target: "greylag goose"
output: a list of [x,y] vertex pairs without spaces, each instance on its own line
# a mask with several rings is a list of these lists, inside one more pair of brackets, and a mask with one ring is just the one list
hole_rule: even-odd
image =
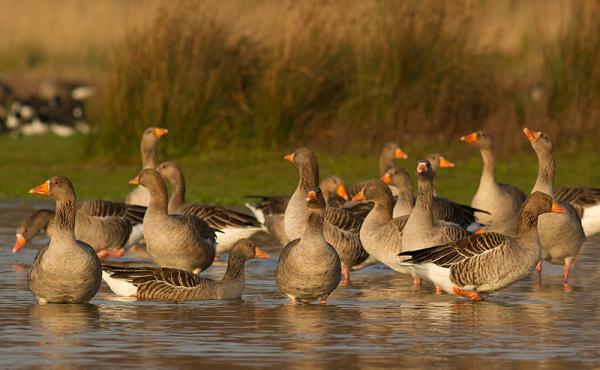
[[[407,159],[408,155],[401,149],[397,143],[390,142],[385,144],[380,153],[378,163],[379,173],[379,177],[383,176],[387,170],[391,169],[395,166],[394,161],[396,159]],[[353,184],[349,189],[349,196],[354,196],[364,188],[370,180],[366,180]]]
[[168,203],[166,186],[160,174],[154,169],[146,169],[141,171],[139,175],[130,181],[130,184],[141,185],[150,192],[150,201],[144,219],[144,236],[146,243],[146,249],[154,261],[162,267],[170,267],[198,273],[206,269],[213,263],[216,249],[216,240],[215,231],[202,219],[192,216],[168,214]]
[[473,144],[480,149],[483,162],[483,167],[481,176],[479,186],[471,202],[473,208],[485,210],[490,214],[479,212],[474,213],[478,222],[486,225],[482,230],[496,232],[507,235],[515,235],[518,221],[518,215],[521,205],[526,197],[522,191],[511,185],[496,182],[495,168],[496,158],[493,138],[488,134],[482,131],[477,131],[465,136],[461,137],[461,141]]
[[412,270],[407,267],[398,265],[402,259],[398,255],[402,250],[402,234],[409,216],[407,215],[392,218],[393,206],[393,198],[392,193],[388,186],[381,181],[377,180],[373,180],[368,182],[364,188],[357,194],[353,197],[353,201],[360,201],[367,200],[373,203],[373,208],[367,215],[360,229],[360,237],[362,244],[367,252],[378,261],[398,272],[408,274],[412,274]]
[[[485,212],[485,211],[478,210],[466,205],[456,203],[447,199],[438,197],[433,197],[433,212],[434,220],[442,221],[455,224],[467,229],[475,225],[479,226],[475,219],[474,213],[478,211]],[[403,168],[391,168],[381,179],[384,183],[395,186],[398,190],[398,195],[394,209],[393,217],[397,217],[410,214],[414,205],[414,200],[412,190],[412,183],[408,174]],[[433,174],[435,178],[435,170]]]
[[220,230],[216,237],[217,245],[216,255],[224,253],[230,250],[236,241],[240,239],[249,237],[260,231],[265,230],[255,217],[232,210],[218,206],[198,203],[188,204],[185,203],[185,195],[186,189],[184,176],[182,171],[176,163],[172,162],[164,162],[158,166],[158,172],[171,184],[172,192],[168,205],[168,210],[169,214],[176,214],[192,216],[203,219],[211,228]]
[[465,229],[457,225],[449,223],[442,223],[434,220],[433,210],[434,206],[433,186],[434,174],[431,164],[428,160],[422,160],[417,163],[416,171],[418,184],[416,202],[414,207],[407,220],[402,239],[402,244],[405,251],[415,250],[448,243],[467,237],[469,234]]
[[586,237],[593,235],[600,232],[600,189],[587,187],[563,187],[555,189],[555,198],[560,201],[568,203],[575,208],[581,221]]
[[270,258],[270,256],[257,247],[251,240],[243,238],[237,241],[234,245],[229,256],[226,272],[221,280],[217,281],[182,270],[169,268],[125,267],[103,266],[102,277],[114,293],[121,296],[135,296],[138,300],[172,301],[179,302],[188,301],[238,299],[242,296],[245,284],[244,267],[247,260],[255,258]]
[[[286,234],[283,221],[286,208],[290,198],[288,194],[278,196],[249,196],[247,197],[260,198],[260,202],[255,205],[247,203],[245,205],[254,215],[258,221],[264,224],[271,236],[280,243],[284,245],[288,243],[289,239]],[[348,195],[342,179],[337,176],[329,176],[321,181],[320,186],[325,198],[327,204],[338,205],[342,203],[338,199],[348,200]]]
[[28,276],[29,287],[34,297],[41,303],[79,303],[86,302],[93,298],[99,290],[101,282],[101,264],[99,259],[91,246],[83,242],[76,240],[74,231],[76,215],[76,197],[74,189],[69,179],[62,177],[53,177],[42,184],[30,190],[30,194],[52,196],[56,203],[56,214],[50,234],[50,243],[38,251]]
[[[325,213],[324,232],[325,240],[334,247],[340,258],[342,265],[342,272],[344,276],[344,284],[349,283],[349,272],[351,267],[358,264],[367,259],[368,254],[361,245],[359,233],[362,220],[343,209],[327,207]],[[292,240],[299,238],[303,235],[306,224],[306,198],[309,190],[317,187],[319,179],[319,170],[317,158],[314,153],[307,148],[299,148],[294,153],[288,154],[284,158],[297,166],[299,170],[299,181],[296,189],[291,197],[285,212],[284,223],[286,234]]]
[[[538,282],[541,282],[542,259],[552,264],[563,264],[563,284],[567,286],[571,266],[580,252],[581,246],[585,240],[585,236],[580,219],[573,207],[567,203],[559,202],[561,206],[568,211],[563,214],[550,214],[540,216],[538,224],[539,236],[541,247],[541,259],[536,268],[538,275]],[[554,195],[555,162],[553,153],[555,148],[549,137],[540,131],[534,131],[524,128],[524,134],[530,142],[538,158],[539,169],[537,178],[532,192],[542,192],[550,196]]]
[[[438,153],[430,153],[424,158],[429,161],[433,170],[434,178],[440,168],[441,169],[455,168],[455,164],[449,160],[445,158],[442,154]],[[435,185],[435,177],[434,180],[434,185],[433,190],[434,196],[437,196]]]
[[[113,217],[93,217],[78,211],[75,222],[75,235],[76,239],[90,245],[96,252],[100,258],[123,255],[132,231],[132,226],[129,221],[123,218]],[[16,234],[16,241],[11,252],[16,253],[21,249],[42,230],[45,230],[47,234],[51,234],[48,229],[54,228],[54,222],[55,212],[49,210],[43,209],[35,212],[25,220],[17,227]]]
[[[332,245],[327,242],[324,233],[326,213],[326,205],[322,192],[317,188],[310,188],[306,192],[304,212],[305,216],[304,229],[301,235],[286,245],[281,251],[275,273],[276,283],[281,292],[288,296],[294,305],[296,301],[309,302],[319,299],[321,304],[325,304],[327,298],[331,293],[339,285],[341,276],[341,265],[340,258]],[[296,150],[297,156],[304,156],[303,150]],[[293,205],[296,201],[293,196],[289,204]]]
[[407,256],[411,258],[401,264],[412,267],[419,276],[431,281],[448,293],[466,297],[476,301],[481,300],[481,293],[485,294],[502,289],[527,276],[540,258],[540,244],[537,227],[539,215],[549,212],[566,212],[562,207],[552,201],[552,197],[541,192],[533,192],[523,204],[520,211],[516,236],[512,237],[493,232],[473,235],[455,242],[444,245],[418,250],[401,252],[399,256]]
[[[149,127],[144,132],[142,136],[140,146],[142,162],[142,169],[156,169],[156,146],[159,140],[164,136],[168,134],[168,129],[163,128]],[[148,206],[150,200],[150,196],[147,190],[142,187],[138,187],[129,192],[124,203],[143,206]]]

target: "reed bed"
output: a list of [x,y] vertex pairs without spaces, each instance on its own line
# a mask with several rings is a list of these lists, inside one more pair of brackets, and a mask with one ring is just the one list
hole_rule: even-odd
[[[598,121],[600,101],[600,20],[597,1],[536,1],[517,3],[506,1],[419,1],[415,0],[283,1],[180,1],[151,3],[160,10],[146,10],[121,37],[106,36],[112,46],[101,64],[100,94],[89,117],[95,127],[91,150],[122,158],[135,158],[139,133],[149,125],[165,126],[175,132],[161,149],[172,155],[220,149],[243,148],[247,153],[304,144],[334,153],[352,151],[359,154],[370,152],[384,141],[395,140],[405,145],[440,146],[475,129],[484,128],[496,135],[503,150],[528,149],[519,132],[524,125],[545,130],[563,147],[593,146],[600,131]],[[143,8],[140,2],[129,3],[130,8]]]

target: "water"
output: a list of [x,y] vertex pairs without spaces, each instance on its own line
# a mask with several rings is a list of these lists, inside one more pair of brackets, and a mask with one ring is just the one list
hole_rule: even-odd
[[[430,286],[413,292],[410,279],[378,265],[354,273],[350,287],[339,287],[331,296],[326,307],[317,304],[293,306],[278,291],[273,278],[276,259],[250,261],[247,265],[247,288],[243,300],[181,303],[153,303],[115,297],[105,285],[89,305],[37,305],[27,288],[27,272],[37,249],[47,241],[41,236],[15,257],[11,252],[16,224],[33,210],[31,205],[23,206],[17,203],[5,203],[0,207],[0,368],[63,367],[104,366],[129,368],[138,367],[192,367],[318,368],[376,368],[380,367],[443,368],[547,368],[598,368],[600,364],[600,291],[596,288],[600,278],[600,238],[591,239],[586,244],[572,276],[573,291],[565,292],[561,283],[561,267],[544,264],[544,281],[542,287],[536,287],[533,275],[505,290],[493,295],[485,302],[474,303],[447,295],[435,296]],[[225,267],[222,263],[208,270],[208,276],[222,276]],[[276,256],[279,247],[264,241],[265,250]],[[127,256],[123,261],[138,260],[144,256]]]

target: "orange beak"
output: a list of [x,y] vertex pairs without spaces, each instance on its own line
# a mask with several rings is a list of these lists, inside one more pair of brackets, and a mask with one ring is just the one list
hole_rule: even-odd
[[427,167],[426,163],[418,163],[416,170],[416,172],[420,174],[425,172],[427,171]]
[[535,131],[531,130],[526,127],[523,130],[524,133],[527,138],[530,142],[534,142],[535,141],[540,137],[541,133],[540,131]]
[[394,152],[394,158],[399,159],[407,159],[408,157],[407,153],[406,153],[399,148],[396,148]]
[[317,196],[315,191],[309,191],[307,195],[306,201],[308,201],[317,199]]
[[455,167],[455,164],[452,162],[448,160],[443,157],[440,157],[440,168],[451,168]]
[[15,254],[26,245],[27,241],[26,240],[21,234],[17,234],[16,237],[16,241],[12,249],[12,253]]
[[134,185],[139,185],[139,175],[137,175],[137,176],[130,180],[129,181],[128,183]]
[[552,205],[551,212],[560,213],[567,213],[566,209],[561,206],[555,202],[553,202]]
[[257,247],[255,249],[255,258],[262,258],[266,259],[270,258],[270,255],[263,251]]
[[356,201],[362,201],[366,200],[365,193],[364,195],[364,190],[363,188],[360,192],[353,196],[352,201],[358,202]]
[[294,153],[290,153],[290,154],[285,155],[284,158],[286,160],[293,163],[294,155]]
[[45,195],[48,196],[49,194],[50,187],[49,185],[49,181],[47,181],[42,184],[30,190],[29,189],[29,194]]
[[168,129],[164,128],[155,128],[154,131],[155,136],[159,139],[168,134]]
[[349,199],[349,197],[345,188],[344,185],[339,185],[336,190],[336,194],[341,197],[345,200],[348,201]]
[[391,177],[389,173],[387,173],[381,177],[381,181],[385,183],[386,184],[390,184],[391,182]]
[[476,143],[478,138],[478,136],[476,132],[471,133],[471,134],[464,136],[461,137],[460,140],[467,143]]

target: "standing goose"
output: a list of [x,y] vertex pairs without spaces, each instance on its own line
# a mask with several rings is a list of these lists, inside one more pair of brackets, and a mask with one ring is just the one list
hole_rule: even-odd
[[[127,243],[132,231],[132,226],[129,221],[123,218],[113,217],[93,217],[82,213],[78,211],[75,221],[75,235],[76,239],[90,245],[95,251],[100,258],[117,256],[122,256],[125,251],[124,247],[128,247]],[[42,230],[46,230],[49,235],[48,229],[54,228],[54,222],[55,212],[49,210],[43,209],[35,212],[19,225],[16,231],[16,241],[11,252],[16,253],[21,249],[34,237]]]
[[[481,212],[488,212],[475,209],[467,205],[459,204],[444,198],[434,197],[433,202],[433,215],[435,220],[443,221],[456,224],[466,229],[476,224],[474,213],[478,211]],[[408,174],[404,169],[395,167],[387,171],[381,179],[384,183],[394,185],[398,190],[398,195],[394,209],[393,217],[397,217],[410,214],[414,205],[414,200],[412,192],[412,183]],[[435,170],[433,174],[435,176]]]
[[[254,214],[255,218],[265,226],[272,237],[280,243],[284,245],[288,243],[289,239],[286,234],[283,220],[286,208],[290,198],[290,195],[270,196],[258,196],[247,196],[253,198],[260,198],[260,202],[255,205],[247,203],[244,205]],[[337,176],[331,176],[327,177],[321,181],[320,187],[328,204],[337,205],[341,203],[338,199],[348,200],[348,195],[345,188],[343,180]]]
[[[440,153],[430,153],[424,158],[430,162],[434,176],[435,181],[435,176],[439,170],[439,169],[443,169],[454,168],[455,164],[447,159]],[[437,196],[435,185],[434,181],[433,192],[434,196]]]
[[493,232],[473,235],[455,242],[444,245],[418,250],[403,252],[399,255],[411,257],[401,265],[412,267],[420,276],[431,281],[448,293],[466,297],[476,301],[482,300],[480,293],[487,293],[502,289],[527,276],[540,258],[540,242],[538,236],[538,215],[549,212],[567,212],[561,207],[552,201],[552,196],[539,192],[534,192],[524,202],[520,211],[519,216],[516,237],[512,237]]
[[35,258],[28,276],[29,287],[34,297],[41,303],[79,303],[86,302],[93,298],[99,290],[101,282],[101,263],[93,249],[86,243],[76,240],[75,236],[76,200],[75,191],[69,179],[62,177],[53,177],[42,184],[30,190],[31,194],[52,196],[56,203],[56,215],[49,235],[50,239],[49,245],[41,248]]
[[168,210],[169,214],[177,214],[197,217],[203,219],[211,228],[220,230],[216,237],[217,245],[216,252],[218,255],[229,251],[237,240],[249,237],[260,231],[264,230],[263,226],[259,223],[255,217],[218,206],[198,203],[190,204],[185,204],[185,193],[186,189],[184,176],[179,166],[173,162],[165,162],[158,166],[158,172],[171,184],[172,192],[168,205]]
[[[340,258],[332,245],[326,241],[324,234],[326,211],[326,205],[322,192],[317,188],[310,188],[306,192],[304,212],[305,216],[304,229],[300,235],[285,246],[281,251],[275,273],[276,283],[281,292],[288,296],[294,305],[296,301],[311,302],[319,298],[321,304],[325,304],[327,298],[331,293],[339,285],[341,276],[341,265]],[[303,155],[302,150],[296,150],[299,156]],[[294,198],[295,194],[289,204],[294,204],[296,200]]]
[[216,248],[215,231],[203,220],[194,216],[178,215],[168,215],[168,203],[166,186],[160,174],[154,169],[146,169],[141,171],[139,175],[130,181],[130,184],[141,185],[150,192],[150,201],[144,219],[144,235],[146,242],[146,249],[155,262],[162,267],[170,267],[198,273],[208,268],[214,260]]
[[495,232],[507,235],[515,235],[517,227],[519,210],[526,197],[524,193],[514,186],[496,182],[495,169],[495,165],[496,159],[493,138],[488,134],[482,131],[477,131],[460,138],[461,141],[473,144],[480,149],[483,162],[483,167],[479,185],[470,205],[474,208],[486,210],[489,214],[478,212],[475,213],[478,222],[487,225],[483,230]]
[[[540,216],[538,224],[539,236],[542,249],[541,258],[536,268],[538,275],[538,281],[541,282],[542,260],[545,260],[552,264],[563,264],[563,284],[567,286],[571,266],[578,255],[585,239],[585,235],[579,217],[573,207],[567,203],[559,202],[561,206],[568,211],[563,214],[550,214]],[[524,134],[530,142],[538,158],[539,167],[537,179],[532,192],[542,192],[550,196],[554,196],[554,181],[555,173],[554,146],[549,137],[540,131],[534,131],[524,128]]]
[[183,270],[168,268],[125,267],[103,266],[103,272],[102,277],[114,293],[121,296],[135,296],[138,300],[172,301],[178,302],[187,301],[237,299],[241,298],[245,284],[244,266],[247,260],[255,258],[269,258],[271,257],[260,249],[250,239],[240,239],[234,245],[229,256],[226,272],[219,282]]
[[[407,159],[408,155],[401,149],[397,143],[390,142],[385,144],[380,153],[378,163],[379,173],[379,177],[383,176],[387,170],[391,169],[395,166],[394,161],[396,159]],[[348,189],[350,196],[354,196],[363,189],[370,180],[365,180],[354,184]]]
[[442,223],[434,220],[433,209],[434,202],[433,191],[434,172],[430,163],[427,159],[418,162],[416,168],[418,188],[416,202],[414,207],[407,220],[402,239],[403,250],[408,251],[426,248],[437,245],[453,242],[468,236],[470,234],[463,228],[457,225],[448,223]]
[[352,199],[356,201],[367,200],[373,203],[373,208],[366,217],[360,230],[360,237],[362,244],[369,255],[396,271],[401,273],[412,274],[412,270],[408,267],[399,265],[402,259],[398,255],[402,250],[402,234],[409,216],[407,215],[392,218],[393,206],[393,198],[392,193],[388,186],[381,181],[377,180],[372,180],[357,194]]
[[575,208],[581,220],[582,226],[586,236],[590,236],[600,232],[600,189],[587,187],[564,187],[555,189],[555,196],[557,200],[568,203]]
[[[147,169],[156,169],[156,146],[159,140],[164,136],[168,134],[168,129],[163,128],[149,127],[143,133],[140,146],[142,161],[142,170]],[[134,189],[126,196],[125,203],[128,204],[144,206],[148,206],[150,200],[150,196],[147,190],[141,186]]]
[[[334,247],[340,258],[342,265],[342,272],[344,276],[344,284],[349,283],[349,271],[352,266],[357,265],[368,258],[368,254],[361,245],[359,233],[362,220],[344,209],[327,207],[325,213],[324,232],[325,240]],[[292,240],[299,238],[303,235],[306,224],[306,198],[309,190],[317,187],[319,179],[319,170],[317,158],[314,153],[307,148],[299,148],[294,152],[283,157],[297,166],[299,170],[299,181],[296,189],[291,197],[285,212],[284,223],[287,236]]]

